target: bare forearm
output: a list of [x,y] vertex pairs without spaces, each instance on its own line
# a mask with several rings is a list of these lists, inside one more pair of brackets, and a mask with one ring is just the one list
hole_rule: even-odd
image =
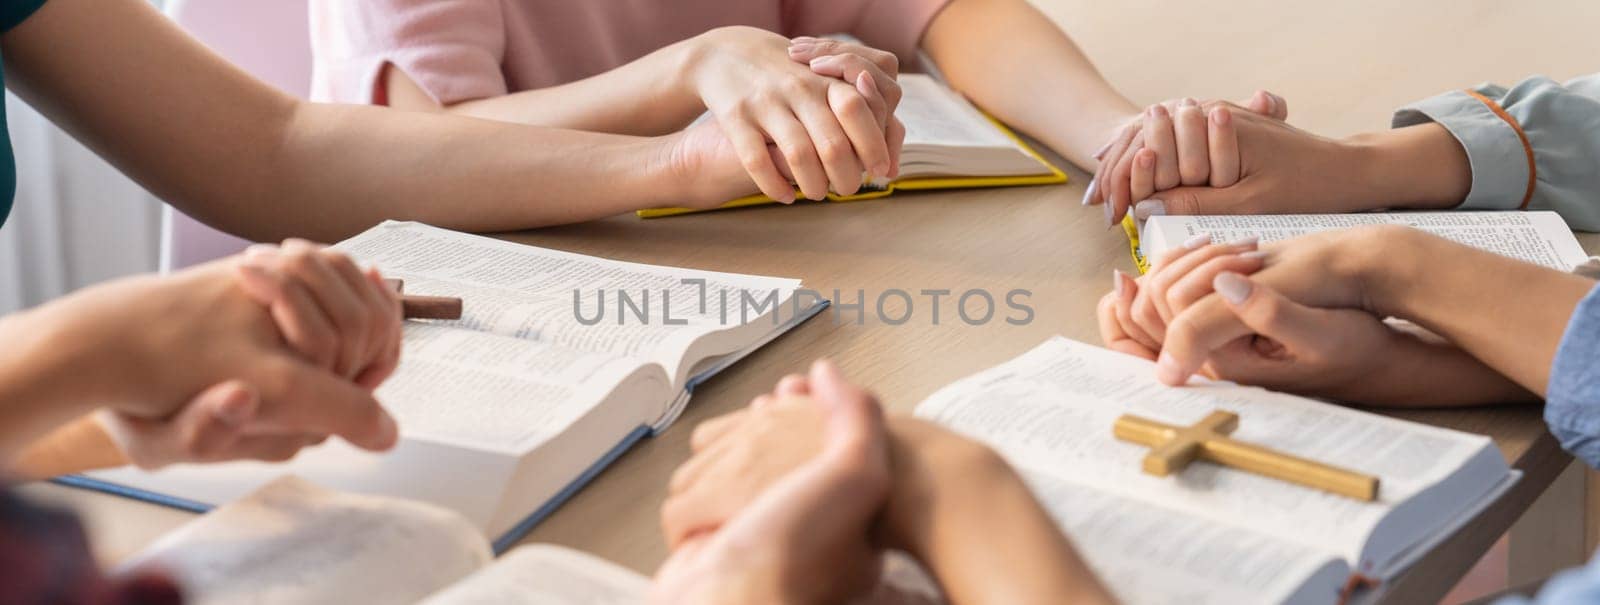
[[506,125],[446,116],[417,115],[414,119],[397,120],[384,109],[302,103],[285,130],[285,139],[253,202],[231,210],[242,229],[260,225],[251,235],[270,239],[293,233],[335,241],[384,219],[417,220],[451,228],[473,231],[513,230],[588,220],[682,200],[658,139]]
[[[696,55],[691,41],[684,41],[658,50],[644,57],[615,69],[584,79],[552,87],[516,92],[502,96],[459,102],[442,109],[454,114],[537,126],[640,136],[662,135],[680,130],[704,111],[705,107],[689,85],[689,67]],[[439,109],[438,105],[403,74],[391,67],[387,81],[391,106],[402,109]]]
[[56,324],[56,315],[48,306],[0,318],[0,340],[9,343],[0,354],[0,409],[0,459],[9,460],[18,451],[41,436],[91,410],[99,393],[94,387],[101,373],[76,358],[80,343],[71,342],[73,336]]
[[954,438],[927,439],[938,430],[908,418],[891,419],[891,460],[896,478],[885,523],[891,542],[913,554],[938,579],[951,603],[1110,603],[1112,599],[1015,472],[993,452],[977,444]]
[[381,108],[300,104],[239,71],[188,37],[143,0],[54,0],[3,38],[7,84],[152,192],[201,220],[246,237],[271,241],[292,235],[327,240],[341,239],[384,219],[412,219],[469,230],[510,230],[589,219],[681,200],[672,188],[686,183],[662,173],[660,140],[512,125],[445,115],[405,114]]
[[29,444],[12,459],[7,474],[13,478],[27,480],[42,479],[94,470],[126,466],[130,462],[101,424],[91,415],[86,415],[58,428]]
[[955,0],[934,19],[924,37],[923,46],[951,84],[996,117],[1047,144],[1072,163],[1091,170],[1097,163],[1091,155],[1125,122],[1139,111],[1106,81],[1077,46],[1043,14],[1023,0]]
[[1378,207],[1444,209],[1460,205],[1470,191],[1472,178],[1470,163],[1464,149],[1443,126],[1431,123],[1375,133],[1356,135],[1344,141],[1360,157],[1357,174],[1351,175],[1365,190],[1356,195]]
[[1413,327],[1396,333],[1393,344],[1384,351],[1385,355],[1377,374],[1359,384],[1345,385],[1349,392],[1327,394],[1337,399],[1373,405],[1411,407],[1461,406],[1537,402],[1538,396],[1453,344],[1430,334],[1410,334],[1417,329]]
[[1595,285],[1589,279],[1486,252],[1415,231],[1404,231],[1373,261],[1367,278],[1370,309],[1412,321],[1442,336],[1528,390],[1543,395],[1547,386],[1552,360],[1576,305]]

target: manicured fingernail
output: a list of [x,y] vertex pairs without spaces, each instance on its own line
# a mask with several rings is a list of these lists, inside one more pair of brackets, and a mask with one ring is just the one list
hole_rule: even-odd
[[791,39],[791,44],[813,44],[819,41],[819,39],[811,36],[798,36]]
[[1218,294],[1231,304],[1236,305],[1242,304],[1249,296],[1252,290],[1252,284],[1240,274],[1229,272],[1224,272],[1217,275],[1213,281],[1213,287]]
[[809,65],[814,68],[824,67],[831,64],[839,58],[833,54],[828,56],[818,57],[810,60]]
[[1109,150],[1109,148],[1114,144],[1115,140],[1114,138],[1105,143],[1092,154],[1092,158],[1096,160],[1101,160]]
[[1115,225],[1114,216],[1115,204],[1108,200],[1103,203],[1104,209],[1104,216],[1108,228]]
[[1253,248],[1259,244],[1259,236],[1252,235],[1248,236],[1242,237],[1230,243],[1233,246],[1243,248]]
[[1209,244],[1212,242],[1212,235],[1208,233],[1199,233],[1185,240],[1182,244],[1184,248],[1191,250],[1197,249]]
[[1238,255],[1242,258],[1250,260],[1264,260],[1268,255],[1267,251],[1254,250]]
[[1166,214],[1166,207],[1164,201],[1152,198],[1138,202],[1134,207],[1134,214],[1136,218],[1141,221],[1147,220],[1153,216],[1160,216]]
[[1082,205],[1087,206],[1091,204],[1091,201],[1097,189],[1097,183],[1095,180],[1091,180],[1086,188],[1086,190],[1082,200]]
[[1176,359],[1168,351],[1162,351],[1158,358],[1156,371],[1157,379],[1165,383],[1175,385],[1185,382],[1187,378],[1183,373]]
[[1215,124],[1221,126],[1227,125],[1231,120],[1231,113],[1224,107],[1219,106],[1212,110],[1209,115],[1211,121]]
[[1269,113],[1276,113],[1278,100],[1277,100],[1276,96],[1269,92],[1262,91],[1264,100],[1265,100]]
[[1152,106],[1152,117],[1161,118],[1169,118],[1170,114],[1166,107],[1160,104]]
[[1116,297],[1120,299],[1122,297],[1124,290],[1123,273],[1117,269],[1113,269],[1113,291]]
[[1179,102],[1178,107],[1194,107],[1198,106],[1198,102],[1195,99],[1186,97]]

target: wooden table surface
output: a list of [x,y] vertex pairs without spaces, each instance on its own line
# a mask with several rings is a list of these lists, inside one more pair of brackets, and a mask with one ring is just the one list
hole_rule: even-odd
[[[832,310],[799,327],[703,386],[674,430],[631,451],[526,539],[574,546],[648,574],[666,553],[655,522],[668,476],[688,455],[687,438],[694,424],[735,409],[818,356],[833,357],[853,379],[873,387],[894,410],[907,411],[940,386],[1013,357],[1055,334],[1097,343],[1094,304],[1110,287],[1112,268],[1133,269],[1121,231],[1107,229],[1100,209],[1079,206],[1087,176],[1073,169],[1073,183],[1061,186],[901,195],[886,201],[751,209],[647,221],[626,217],[507,236],[520,242],[625,260],[743,273],[804,278],[807,287],[854,302],[860,289],[868,306],[861,326],[850,311],[837,322]],[[1393,108],[1439,92],[1487,80],[1508,83],[1535,72],[1563,79],[1599,68],[1600,40],[1589,30],[1600,21],[1600,4],[1585,0],[1510,2],[1500,0],[1378,1],[1247,0],[1215,4],[1148,1],[1041,0],[1040,6],[1076,39],[1113,83],[1140,104],[1175,96],[1242,98],[1262,86],[1289,99],[1291,123],[1329,137],[1385,128]],[[1528,474],[1511,494],[1390,588],[1405,601],[1435,600],[1536,498],[1569,461],[1545,431],[1536,409],[1524,408],[1381,412],[1394,416],[1492,436],[1508,460]],[[189,516],[156,507],[49,486],[30,486],[30,491],[64,498],[85,509],[103,556],[114,558],[130,552]],[[916,296],[905,325],[887,325],[876,318],[877,295],[892,288],[907,291],[985,289],[1000,298],[1013,289],[1028,290],[1035,317],[1027,326],[1007,325],[1004,303],[987,325],[967,326],[943,299],[937,326],[927,296]],[[903,300],[890,298],[885,309],[892,317],[904,314]],[[1590,252],[1600,251],[1600,235],[1579,237]],[[1073,107],[1062,106],[1062,120],[1072,119]]]

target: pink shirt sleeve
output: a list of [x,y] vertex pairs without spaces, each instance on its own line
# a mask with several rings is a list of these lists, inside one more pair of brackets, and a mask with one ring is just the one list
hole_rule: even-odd
[[441,105],[507,94],[506,79],[501,70],[507,41],[500,0],[311,0],[311,14],[314,62],[312,98],[319,101],[368,104],[382,100],[377,90],[378,77],[386,63],[396,65]]
[[785,0],[784,10],[793,31],[784,32],[789,35],[822,35],[834,33],[848,33],[858,38],[866,45],[895,53],[904,67],[916,65],[922,37],[934,18],[951,0]]

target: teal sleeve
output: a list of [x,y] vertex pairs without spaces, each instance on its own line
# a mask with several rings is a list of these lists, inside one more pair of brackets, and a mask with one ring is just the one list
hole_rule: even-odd
[[0,33],[7,32],[23,22],[32,15],[44,4],[46,0],[0,0]]
[[1448,92],[1399,109],[1392,120],[1395,128],[1430,122],[1441,124],[1460,142],[1467,154],[1472,173],[1471,188],[1461,209],[1537,209],[1558,211],[1575,230],[1600,231],[1600,171],[1594,168],[1600,164],[1600,73],[1561,83],[1540,76],[1531,77],[1508,88],[1486,84],[1471,89]]

